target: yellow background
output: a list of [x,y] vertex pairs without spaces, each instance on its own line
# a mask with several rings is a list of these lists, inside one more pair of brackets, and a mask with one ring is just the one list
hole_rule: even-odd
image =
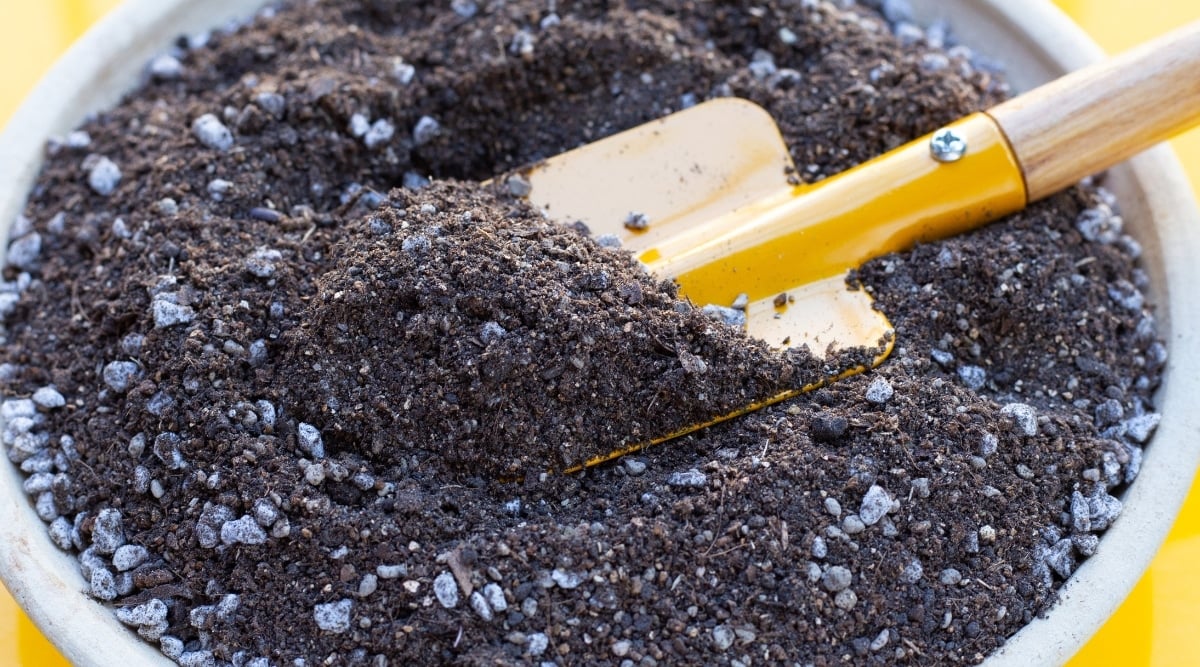
[[[1200,648],[1196,644],[1200,610],[1200,490],[1194,490],[1162,550],[1125,605],[1071,663],[1072,667],[1200,664]],[[0,122],[5,122],[28,91],[59,54],[98,17],[117,4],[117,0],[0,0]],[[1200,17],[1200,0],[1055,0],[1057,4],[1075,18],[1106,50],[1117,52]],[[66,664],[18,610],[6,591],[0,587],[0,664],[48,667]],[[1196,188],[1200,191],[1200,131],[1193,131],[1173,142]]]

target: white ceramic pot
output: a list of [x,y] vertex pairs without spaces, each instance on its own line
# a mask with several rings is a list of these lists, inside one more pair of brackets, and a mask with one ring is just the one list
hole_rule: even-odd
[[[992,666],[1061,664],[1094,634],[1125,598],[1157,551],[1189,489],[1200,453],[1200,413],[1188,404],[1189,397],[1200,395],[1200,300],[1188,295],[1200,281],[1200,220],[1188,182],[1170,150],[1161,146],[1113,170],[1108,184],[1118,195],[1128,227],[1145,248],[1144,265],[1152,280],[1151,297],[1171,356],[1156,403],[1164,418],[1146,454],[1139,478],[1124,495],[1125,511],[1103,538],[1098,554],[1085,562],[1061,590],[1061,600],[1045,618],[1032,622],[987,661]],[[0,238],[20,210],[41,163],[45,141],[75,128],[88,113],[109,107],[137,83],[147,61],[167,47],[175,35],[199,32],[254,13],[265,0],[130,0],[95,27],[53,68],[11,121],[0,140]],[[76,558],[55,548],[21,488],[21,475],[12,465],[0,464],[0,575],[16,599],[65,656],[77,665],[137,665],[170,664],[159,652],[116,621],[110,610],[86,597]],[[1102,52],[1084,33],[1046,0],[911,0],[922,23],[949,18],[955,34],[974,49],[1006,63],[1012,84],[1020,91],[1102,58]]]

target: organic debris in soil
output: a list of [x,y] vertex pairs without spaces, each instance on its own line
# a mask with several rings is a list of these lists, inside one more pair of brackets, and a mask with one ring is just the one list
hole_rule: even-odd
[[[917,29],[896,2],[882,9],[800,2],[604,2],[408,3],[344,0],[286,6],[236,30],[188,38],[152,64],[145,87],[49,148],[46,165],[13,232],[0,302],[8,329],[0,370],[8,456],[28,475],[24,486],[56,545],[77,554],[89,594],[115,604],[118,618],[181,664],[530,664],[977,663],[1053,602],[1055,586],[1098,548],[1158,419],[1149,402],[1165,359],[1135,261],[1139,253],[1106,191],[1082,187],[977,232],[873,261],[854,276],[885,310],[899,333],[893,358],[877,371],[579,475],[525,474],[525,484],[505,483],[496,473],[563,466],[609,446],[586,429],[642,429],[654,398],[618,384],[663,370],[668,387],[708,394],[672,409],[714,410],[787,380],[786,371],[683,306],[620,254],[541,221],[519,203],[476,182],[715,96],[740,95],[766,107],[779,122],[801,179],[815,182],[1004,98],[1007,90],[992,64],[949,39],[945,25]],[[611,412],[624,397],[638,423],[568,422],[541,402],[579,401]],[[539,427],[563,437],[530,442]],[[529,268],[505,258],[521,250]]]

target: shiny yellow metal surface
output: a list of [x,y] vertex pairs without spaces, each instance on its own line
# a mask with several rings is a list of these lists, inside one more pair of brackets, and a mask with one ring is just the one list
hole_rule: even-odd
[[655,274],[676,278],[683,293],[697,303],[729,304],[739,293],[747,293],[752,301],[774,296],[810,282],[841,274],[871,258],[962,232],[1023,208],[1026,202],[1023,177],[1002,133],[988,116],[977,113],[950,126],[970,145],[966,156],[954,163],[940,163],[931,156],[929,137],[922,138],[867,163],[812,186],[798,186],[667,239],[651,248],[658,260],[646,262]]
[[[792,166],[788,150],[773,119],[764,109],[744,100],[725,97],[640,126],[549,159],[525,173],[531,186],[528,199],[559,221],[583,221],[594,236],[615,235],[625,248],[638,253],[722,215],[789,189],[785,175]],[[641,229],[626,224],[632,213],[642,216]]]
[[[1160,554],[1127,602],[1097,636],[1071,663],[1072,667],[1200,664],[1200,651],[1196,647],[1197,614],[1200,610],[1200,547],[1200,492],[1193,491]],[[0,109],[0,123],[4,123],[26,93],[62,50],[103,12],[118,4],[116,0],[0,0]],[[1055,0],[1057,4],[1074,17],[1110,52],[1118,52],[1200,16],[1200,3],[1195,0],[1154,0],[1148,3],[1134,3],[1127,0]],[[19,665],[43,667],[66,664],[0,587],[0,666]],[[1172,142],[1196,186],[1200,188],[1200,132],[1194,131]]]

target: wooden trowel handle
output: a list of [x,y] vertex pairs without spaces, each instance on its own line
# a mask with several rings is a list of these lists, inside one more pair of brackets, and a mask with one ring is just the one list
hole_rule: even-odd
[[1200,122],[1200,22],[1196,22],[1105,62],[1073,73],[987,111],[1005,133],[1024,174],[1030,203],[1048,197],[1085,177],[1110,167]]

